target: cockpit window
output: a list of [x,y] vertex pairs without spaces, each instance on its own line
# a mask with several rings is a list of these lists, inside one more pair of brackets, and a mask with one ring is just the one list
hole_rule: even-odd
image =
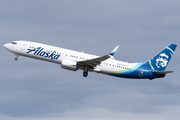
[[18,44],[16,42],[12,42],[12,44]]

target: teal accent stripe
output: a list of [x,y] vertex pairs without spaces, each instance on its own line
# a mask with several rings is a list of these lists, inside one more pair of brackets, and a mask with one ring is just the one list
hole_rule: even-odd
[[154,70],[154,69],[151,63],[151,60],[149,60],[149,63],[152,69]]
[[113,56],[114,55],[116,51],[113,51],[109,54]]
[[138,68],[144,64],[145,63],[137,63],[136,65],[130,68],[130,70],[123,70],[115,72],[110,73],[110,75],[123,75],[128,74],[133,72]]
[[75,67],[77,65],[69,65],[67,66]]
[[168,46],[167,49],[168,49],[173,53],[175,52],[170,48]]

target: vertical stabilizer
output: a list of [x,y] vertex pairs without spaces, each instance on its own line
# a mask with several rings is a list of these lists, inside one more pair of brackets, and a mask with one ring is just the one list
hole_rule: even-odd
[[147,62],[146,65],[149,64],[152,70],[163,71],[165,70],[170,60],[174,53],[177,46],[176,44],[172,44],[170,45],[164,49],[164,50],[159,53],[154,57]]

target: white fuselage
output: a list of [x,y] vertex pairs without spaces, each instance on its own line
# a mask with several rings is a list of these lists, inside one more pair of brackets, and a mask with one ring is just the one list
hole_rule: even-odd
[[16,61],[18,56],[23,56],[27,57],[41,60],[51,62],[58,64],[60,64],[62,68],[69,70],[75,71],[79,69],[84,71],[83,74],[84,77],[87,77],[88,73],[88,71],[93,72],[101,73],[118,77],[128,78],[139,79],[149,79],[151,80],[157,78],[161,78],[166,76],[166,74],[173,72],[171,71],[164,71],[166,68],[177,46],[176,44],[171,44],[158,54],[148,61],[139,63],[131,63],[123,62],[115,60],[113,56],[117,50],[119,46],[115,47],[112,52],[103,56],[98,56],[76,51],[66,49],[39,43],[26,41],[15,41],[11,43],[9,43],[4,45],[5,48],[16,55],[17,56],[15,59]]
[[[18,44],[14,44],[10,43],[4,45],[6,49],[7,49],[11,52],[17,55],[23,56],[27,57],[41,60],[55,63],[60,64],[61,64],[64,59],[76,62],[89,60],[90,59],[98,58],[100,56],[97,56],[93,55],[66,49],[62,48],[39,43],[26,41],[13,41]],[[111,74],[111,73],[130,69],[138,63],[128,63],[115,60],[114,59],[113,57],[103,61],[93,69],[87,71],[102,73],[105,74]],[[83,67],[79,67],[78,69],[84,69]],[[38,47],[39,49],[39,50],[37,49]]]

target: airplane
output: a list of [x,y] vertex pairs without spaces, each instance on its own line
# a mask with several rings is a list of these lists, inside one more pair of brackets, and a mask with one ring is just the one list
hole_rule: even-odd
[[119,46],[115,47],[112,52],[103,56],[99,56],[88,54],[83,52],[79,52],[71,50],[53,46],[48,45],[40,43],[27,41],[17,40],[19,41],[14,41],[10,43],[5,44],[4,47],[9,51],[16,55],[15,60],[16,61],[18,60],[18,56],[22,56],[36,59],[54,63],[59,64],[64,69],[70,70],[72,71],[83,70],[83,76],[86,77],[88,76],[88,72],[93,72],[100,73],[117,77],[127,78],[138,79],[149,79],[151,80],[157,78],[161,78],[165,77],[168,73],[172,73],[174,71],[165,71],[166,68],[171,58],[174,53],[177,46],[176,44],[171,44],[159,53],[149,60],[145,62],[135,63],[131,63],[119,61],[114,59],[114,55],[116,52]]

